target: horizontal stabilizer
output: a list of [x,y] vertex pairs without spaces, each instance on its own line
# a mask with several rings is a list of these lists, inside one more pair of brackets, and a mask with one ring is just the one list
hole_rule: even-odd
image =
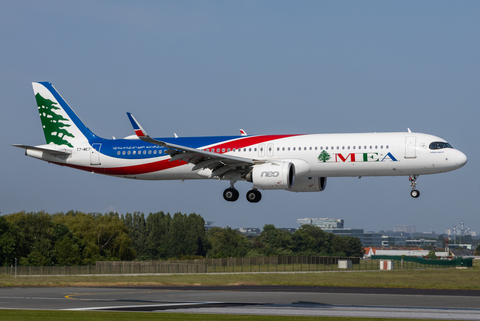
[[72,151],[67,149],[63,150],[55,150],[44,148],[26,145],[20,144],[14,144],[11,146],[22,148],[28,150],[26,149],[41,151],[48,154],[55,156],[69,156],[72,152]]

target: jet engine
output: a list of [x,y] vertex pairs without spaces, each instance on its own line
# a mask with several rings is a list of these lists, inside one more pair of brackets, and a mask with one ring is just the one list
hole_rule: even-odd
[[318,192],[322,191],[326,188],[327,178],[325,177],[301,177],[299,178],[297,177],[293,185],[288,191],[295,192]]
[[254,183],[253,188],[256,189],[268,190],[271,189],[285,189],[287,190],[293,186],[295,181],[295,165],[290,162],[272,162],[254,166],[251,172],[246,175],[246,181]]

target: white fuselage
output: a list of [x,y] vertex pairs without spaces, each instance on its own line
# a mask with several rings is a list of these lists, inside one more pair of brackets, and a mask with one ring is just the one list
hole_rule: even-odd
[[[400,176],[434,174],[451,171],[461,167],[466,163],[467,159],[463,153],[453,148],[430,149],[430,143],[435,142],[445,142],[445,140],[432,135],[416,133],[360,133],[358,134],[322,134],[290,135],[283,137],[263,136],[253,144],[245,145],[244,136],[231,138],[227,140],[220,140],[196,148],[222,154],[252,159],[261,162],[288,161],[294,163],[297,177],[346,177],[369,176]],[[69,157],[58,157],[35,151],[27,150],[27,155],[59,164],[97,173],[121,177],[151,180],[200,179],[210,178],[212,172],[207,169],[198,169],[191,171],[194,165],[181,161],[170,162],[170,156],[165,154],[161,147],[143,142],[137,139],[122,139],[120,140],[105,140],[94,148],[87,143],[83,146],[76,146]],[[188,138],[192,141],[196,138]]]

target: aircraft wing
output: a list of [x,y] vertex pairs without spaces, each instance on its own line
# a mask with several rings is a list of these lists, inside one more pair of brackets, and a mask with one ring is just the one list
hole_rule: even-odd
[[168,148],[165,152],[171,156],[170,161],[182,160],[195,165],[191,171],[195,170],[208,168],[213,171],[211,177],[215,177],[222,178],[229,173],[234,172],[238,173],[242,176],[249,172],[252,165],[263,162],[252,159],[217,153],[204,151],[204,150],[178,145],[162,141],[151,138],[136,120],[131,113],[126,112],[129,118],[136,134],[139,139],[146,142],[162,146],[163,147]]
[[39,147],[32,146],[20,144],[14,144],[11,146],[18,147],[24,149],[29,149],[34,150],[41,151],[47,154],[50,154],[54,156],[68,156],[72,153],[71,150],[66,150],[68,149],[62,150],[55,150]]

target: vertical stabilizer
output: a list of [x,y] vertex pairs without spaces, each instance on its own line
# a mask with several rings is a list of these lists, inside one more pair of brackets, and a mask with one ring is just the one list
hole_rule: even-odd
[[72,148],[77,144],[84,144],[96,138],[97,138],[83,123],[51,84],[47,82],[34,82],[32,84],[45,137],[46,143],[64,147],[68,147]]

